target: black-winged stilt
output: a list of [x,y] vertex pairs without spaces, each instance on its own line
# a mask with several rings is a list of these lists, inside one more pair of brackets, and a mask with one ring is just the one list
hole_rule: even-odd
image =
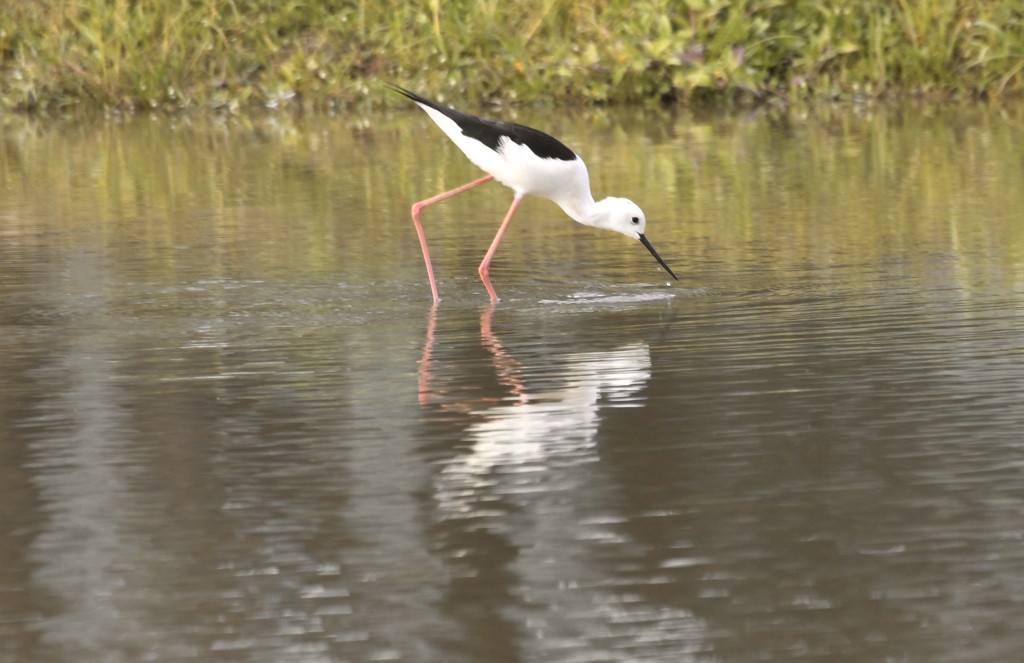
[[489,278],[489,266],[499,244],[523,196],[528,194],[548,199],[556,203],[573,219],[582,224],[618,232],[641,242],[672,277],[679,280],[644,235],[646,218],[639,206],[625,198],[610,197],[596,202],[591,193],[587,167],[579,156],[555,138],[538,130],[514,123],[486,120],[443,106],[398,86],[389,87],[417,103],[472,162],[489,174],[479,179],[412,205],[412,216],[419,238],[435,305],[440,301],[420,215],[423,208],[493,180],[497,180],[515,191],[512,203],[478,270],[493,303],[499,300]]

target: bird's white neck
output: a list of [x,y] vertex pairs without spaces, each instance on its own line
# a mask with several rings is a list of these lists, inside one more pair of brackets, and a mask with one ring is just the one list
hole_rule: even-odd
[[598,228],[611,229],[611,219],[608,198],[596,202],[588,190],[585,196],[576,196],[569,198],[555,201],[571,218],[584,225]]
[[595,201],[589,190],[587,190],[554,200],[569,217],[582,224],[590,226],[599,226],[602,215],[599,208],[600,204]]

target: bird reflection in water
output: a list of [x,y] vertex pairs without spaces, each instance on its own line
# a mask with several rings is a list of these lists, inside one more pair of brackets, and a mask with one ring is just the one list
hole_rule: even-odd
[[645,548],[631,538],[617,481],[607,480],[615,474],[611,462],[602,462],[598,434],[610,408],[645,407],[643,392],[651,377],[651,356],[646,342],[632,342],[612,349],[539,356],[524,351],[518,360],[493,331],[494,306],[485,308],[480,316],[480,338],[503,394],[502,398],[464,397],[464,384],[440,374],[445,363],[435,359],[436,309],[429,322],[419,376],[421,404],[462,420],[460,438],[434,472],[432,491],[434,547],[443,553],[451,584],[442,605],[466,623],[468,632],[487,633],[485,649],[521,652],[523,659],[552,660],[552,653],[574,652],[579,660],[619,660],[608,655],[628,647],[640,655],[656,652],[684,662],[705,647],[706,626],[687,607],[623,599],[623,592],[643,593],[632,578],[618,576],[607,564],[609,554],[627,567],[642,568],[644,561],[632,556]]
[[[643,342],[630,343],[614,349],[571,353],[536,366],[525,366],[508,351],[493,330],[492,324],[495,307],[491,305],[482,310],[480,321],[481,346],[487,351],[497,379],[505,395],[501,398],[452,399],[452,394],[436,387],[434,351],[437,308],[432,311],[428,324],[423,356],[419,368],[419,395],[421,406],[435,404],[446,411],[467,414],[471,422],[465,429],[464,440],[472,445],[445,466],[443,473],[453,484],[472,484],[493,471],[540,469],[550,463],[576,463],[597,460],[595,442],[603,408],[641,406],[644,401],[637,396],[651,378],[650,348]],[[550,386],[554,377],[561,386],[537,391],[530,391],[527,379],[532,374]]]

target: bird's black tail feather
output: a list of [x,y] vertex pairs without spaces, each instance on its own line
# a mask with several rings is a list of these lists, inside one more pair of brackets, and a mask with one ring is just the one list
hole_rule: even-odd
[[385,83],[385,86],[391,90],[400,94],[415,102],[424,104],[430,107],[435,108],[439,106],[437,103],[423,97],[407,89],[390,83]]

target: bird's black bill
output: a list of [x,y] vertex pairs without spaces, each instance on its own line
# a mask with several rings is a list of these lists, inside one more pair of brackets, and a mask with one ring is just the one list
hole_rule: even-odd
[[678,280],[678,278],[671,269],[661,257],[649,241],[644,234],[640,234],[639,238],[642,243],[650,252],[658,262],[674,279]]

